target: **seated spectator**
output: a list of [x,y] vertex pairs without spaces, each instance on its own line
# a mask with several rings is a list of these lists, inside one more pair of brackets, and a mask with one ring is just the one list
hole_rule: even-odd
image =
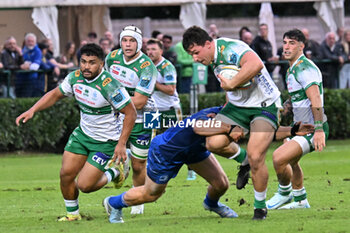
[[250,47],[252,44],[253,38],[253,34],[251,32],[247,31],[246,31],[242,33],[242,41],[249,45]]
[[102,38],[99,40],[99,44],[102,49],[104,53],[105,58],[111,51],[111,43],[109,39],[107,38]]
[[162,39],[163,45],[163,57],[170,61],[171,63],[175,65],[177,60],[177,56],[172,45],[172,36],[170,35],[165,34],[164,36],[163,34],[163,41]]
[[329,59],[334,63],[330,63],[324,64],[320,67],[323,72],[324,82],[324,87],[329,88],[338,88],[339,69],[343,64],[346,59],[343,46],[339,43],[336,43],[336,37],[334,32],[328,32],[325,39],[322,43],[321,45],[321,49],[323,56],[324,59]]
[[[37,45],[37,40],[36,35],[32,33],[25,34],[24,42],[24,46],[22,51],[24,63],[21,68],[25,70],[36,71],[39,69],[41,63],[42,55],[41,51]],[[15,92],[17,97],[33,97],[36,95],[35,90],[38,78],[38,72],[29,72],[27,73],[22,73],[18,74],[15,84]]]
[[350,30],[346,30],[344,34],[344,36],[343,43],[342,43],[346,57],[346,59],[345,60],[349,63],[345,63],[341,69],[340,72],[340,76],[339,80],[340,82],[339,86],[341,89],[350,88],[350,62],[349,64],[350,58]]
[[[17,43],[16,39],[12,36],[11,36],[5,41],[4,48],[1,53],[1,60],[3,65],[3,69],[12,71],[21,69],[23,62],[22,52],[21,48],[17,45]],[[15,92],[15,88],[14,88],[16,76],[14,72],[12,72],[11,75],[11,80],[10,84],[9,97],[14,98],[16,97]],[[2,87],[3,91],[3,97],[7,97],[7,91],[8,93],[7,86],[7,80],[3,79],[5,82]]]
[[309,32],[310,31],[306,28],[304,28],[301,30],[305,37],[305,46],[303,50],[304,53],[306,57],[312,60],[321,59],[322,59],[322,52],[319,43],[314,40],[310,39]]

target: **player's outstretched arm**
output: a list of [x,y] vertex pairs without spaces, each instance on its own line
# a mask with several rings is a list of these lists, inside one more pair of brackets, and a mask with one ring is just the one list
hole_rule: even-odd
[[19,126],[22,119],[24,120],[21,122],[25,123],[34,116],[35,113],[37,112],[45,109],[48,108],[53,105],[59,100],[65,97],[61,92],[59,89],[59,87],[56,87],[56,88],[47,93],[28,110],[16,118],[16,122],[17,126]]
[[277,131],[276,134],[275,139],[277,140],[281,140],[288,137],[295,136],[303,136],[314,132],[314,126],[311,124],[302,124],[301,122],[297,122],[293,127],[287,126],[280,126]]
[[[236,142],[245,135],[244,134],[243,129],[237,126],[231,125],[230,125],[220,121],[216,121],[212,118],[212,124],[209,125],[212,127],[209,127],[204,124],[198,124],[197,122],[193,128],[194,132],[199,135],[204,136],[210,136],[222,134],[226,134],[232,138]],[[205,122],[203,120],[199,120],[197,121],[201,121]]]
[[116,164],[119,164],[121,160],[124,161],[127,159],[126,150],[126,144],[133,128],[136,120],[137,115],[136,110],[134,104],[131,102],[123,108],[120,112],[124,114],[125,116],[123,123],[123,126],[120,138],[119,137],[118,143],[115,149],[114,154],[112,161],[116,161]]

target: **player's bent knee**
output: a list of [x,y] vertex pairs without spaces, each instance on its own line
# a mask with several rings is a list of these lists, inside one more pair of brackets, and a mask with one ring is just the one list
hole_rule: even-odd
[[206,149],[214,153],[219,153],[221,150],[223,148],[216,143],[215,142],[214,140],[206,140]]
[[224,176],[219,179],[215,179],[215,181],[211,183],[212,187],[216,190],[220,191],[221,192],[225,192],[229,187],[229,182],[226,176]]
[[93,188],[92,185],[88,184],[84,184],[84,183],[78,181],[77,184],[78,189],[82,192],[85,193],[89,193],[93,191],[92,188]]

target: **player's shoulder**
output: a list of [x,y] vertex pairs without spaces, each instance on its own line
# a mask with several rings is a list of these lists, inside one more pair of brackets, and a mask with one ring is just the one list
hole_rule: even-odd
[[113,77],[110,73],[105,70],[101,73],[99,81],[100,80],[99,86],[101,86],[104,90],[104,88],[108,88],[112,87],[114,88],[118,88],[122,86],[120,82],[114,78]]
[[295,65],[294,68],[296,70],[300,72],[318,72],[318,67],[309,59],[304,56],[302,56]]
[[122,57],[123,51],[122,53],[122,49],[117,49],[112,51],[107,55],[106,60],[113,59],[117,59],[121,57]]
[[83,78],[82,74],[81,73],[80,69],[79,69],[72,71],[69,73],[68,74],[66,77],[67,78],[69,82],[73,82]]
[[156,67],[152,61],[149,57],[142,53],[142,55],[136,60],[134,64],[137,68],[138,70],[142,72],[146,70],[152,69],[156,71],[157,71]]
[[162,62],[156,67],[159,68],[160,68],[164,70],[165,69],[175,69],[175,66],[168,60],[164,58]]

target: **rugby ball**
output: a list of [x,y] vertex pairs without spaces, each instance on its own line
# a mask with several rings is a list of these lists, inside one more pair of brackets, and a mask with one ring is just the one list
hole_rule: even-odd
[[224,77],[225,78],[230,80],[234,78],[238,73],[240,70],[237,66],[233,65],[229,65],[220,67],[221,69],[220,73],[219,71],[220,76]]

